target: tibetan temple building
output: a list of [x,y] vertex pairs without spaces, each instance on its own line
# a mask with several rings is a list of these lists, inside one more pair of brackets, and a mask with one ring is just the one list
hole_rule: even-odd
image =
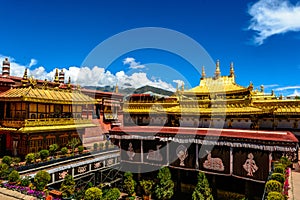
[[72,138],[80,138],[85,146],[90,145],[103,139],[103,133],[107,133],[111,126],[120,124],[119,118],[123,120],[119,113],[123,96],[119,94],[96,91],[91,91],[72,85],[70,79],[66,85],[64,82],[64,72],[56,70],[54,81],[38,80],[28,76],[26,68],[23,77],[10,76],[10,63],[8,59],[3,60],[2,74],[0,76],[0,155],[8,155],[23,156],[31,152],[37,152],[43,149],[48,149],[49,145],[56,143],[61,147],[66,146]]
[[255,90],[252,83],[246,87],[236,84],[233,63],[231,63],[229,76],[221,76],[219,60],[217,61],[215,73],[214,77],[206,77],[205,70],[203,66],[199,85],[189,90],[184,90],[184,86],[173,95],[167,98],[163,98],[157,99],[148,94],[135,94],[131,96],[124,103],[124,125],[136,125],[144,126],[146,125],[179,127],[201,127],[206,128],[210,127],[221,128],[229,128],[265,130],[289,130],[296,134],[300,131],[300,99],[285,99],[281,96],[277,97],[274,93],[266,94],[262,85],[259,91]]
[[138,173],[149,172],[154,169],[158,169],[162,166],[169,166],[177,186],[177,191],[187,191],[195,185],[198,171],[204,171],[215,188],[238,192],[246,195],[248,199],[261,199],[265,183],[268,177],[273,161],[277,160],[282,156],[287,156],[294,161],[298,161],[298,140],[295,135],[300,131],[300,99],[285,99],[275,96],[274,92],[266,94],[262,85],[259,91],[255,90],[252,83],[246,87],[236,84],[233,64],[231,63],[229,76],[221,76],[219,60],[217,62],[214,77],[207,77],[203,66],[199,85],[189,90],[184,90],[184,86],[177,90],[174,95],[166,98],[156,98],[148,94],[134,94],[128,97],[124,104],[123,111],[124,127],[114,127],[110,132],[110,137],[121,149],[121,159],[126,169],[133,170]]

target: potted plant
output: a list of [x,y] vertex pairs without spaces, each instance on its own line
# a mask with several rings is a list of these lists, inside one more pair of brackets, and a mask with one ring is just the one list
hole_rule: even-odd
[[77,145],[80,144],[80,140],[77,138],[72,138],[71,142],[70,140],[68,144],[70,146],[72,150],[72,155],[74,152],[74,150]]
[[84,149],[84,148],[81,144],[79,147],[78,145],[78,150],[79,154],[83,154],[82,153]]
[[51,144],[49,147],[49,151],[52,156],[54,156],[54,155],[57,151],[59,147],[57,144]]
[[49,151],[45,149],[44,149],[39,152],[41,160],[44,161],[49,155]]
[[28,153],[25,158],[26,164],[31,164],[35,159],[35,154],[33,153]]
[[109,149],[110,142],[108,141],[106,141],[105,144],[106,149]]
[[20,178],[19,172],[15,170],[13,170],[8,176],[8,180],[10,184],[15,184]]
[[198,177],[198,182],[196,186],[192,195],[192,199],[195,200],[202,199],[211,200],[215,199],[213,197],[211,188],[209,187],[209,183],[206,177],[204,172],[199,172]]
[[66,155],[68,151],[67,147],[62,147],[61,150],[62,155],[65,156]]
[[98,143],[94,143],[93,147],[95,151],[98,149]]
[[143,195],[143,199],[146,200],[150,200],[151,198],[151,196],[153,191],[154,181],[152,180],[143,180],[139,182],[141,183],[140,184],[144,191],[145,195]]
[[104,143],[102,142],[99,143],[100,150],[103,150],[104,148]]

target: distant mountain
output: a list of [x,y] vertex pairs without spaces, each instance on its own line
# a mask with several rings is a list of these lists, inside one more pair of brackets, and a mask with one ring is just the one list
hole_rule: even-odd
[[[174,94],[174,92],[151,86],[147,85],[136,89],[137,88],[129,88],[131,87],[125,88],[119,88],[119,93],[123,94],[126,96],[132,94],[152,94],[152,95],[161,97],[170,96]],[[115,90],[115,86],[102,86],[104,87],[98,86],[86,86],[83,88],[94,90],[98,90],[106,92],[114,92]]]

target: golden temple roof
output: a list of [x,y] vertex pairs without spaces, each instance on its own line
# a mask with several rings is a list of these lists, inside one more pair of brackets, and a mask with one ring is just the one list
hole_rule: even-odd
[[234,75],[233,77],[227,76],[222,76],[218,78],[211,77],[207,78],[202,78],[199,85],[191,89],[184,92],[184,94],[194,93],[196,95],[202,94],[205,95],[212,93],[222,93],[226,94],[231,93],[237,93],[242,92],[249,91],[249,89],[245,87],[239,85],[235,83]]
[[63,90],[34,88],[30,87],[25,87],[27,88],[14,88],[0,94],[0,101],[18,101],[39,102],[45,103],[64,104],[92,104],[96,103],[96,100],[78,91],[73,91]]

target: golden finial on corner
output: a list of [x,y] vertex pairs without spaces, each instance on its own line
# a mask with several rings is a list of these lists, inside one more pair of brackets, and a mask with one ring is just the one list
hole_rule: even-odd
[[116,84],[115,89],[115,93],[119,93],[119,89],[118,84]]
[[54,78],[54,82],[59,82],[59,80],[58,69],[56,67],[55,77]]
[[202,66],[202,76],[201,74],[202,78],[203,79],[206,77],[205,68],[206,67]]
[[220,62],[221,61],[217,60],[216,65],[215,78],[219,78],[221,73],[220,70]]
[[46,79],[45,79],[42,86],[43,89],[47,89],[48,88],[48,84],[50,82]]
[[234,65],[232,61],[230,64],[230,76],[234,76]]
[[24,87],[27,85],[28,81],[27,68],[26,68],[24,72],[23,79],[21,80],[23,88]]
[[68,78],[67,88],[70,89],[71,89],[71,77]]
[[254,87],[252,82],[250,80],[250,83],[248,87],[249,90],[252,91]]

